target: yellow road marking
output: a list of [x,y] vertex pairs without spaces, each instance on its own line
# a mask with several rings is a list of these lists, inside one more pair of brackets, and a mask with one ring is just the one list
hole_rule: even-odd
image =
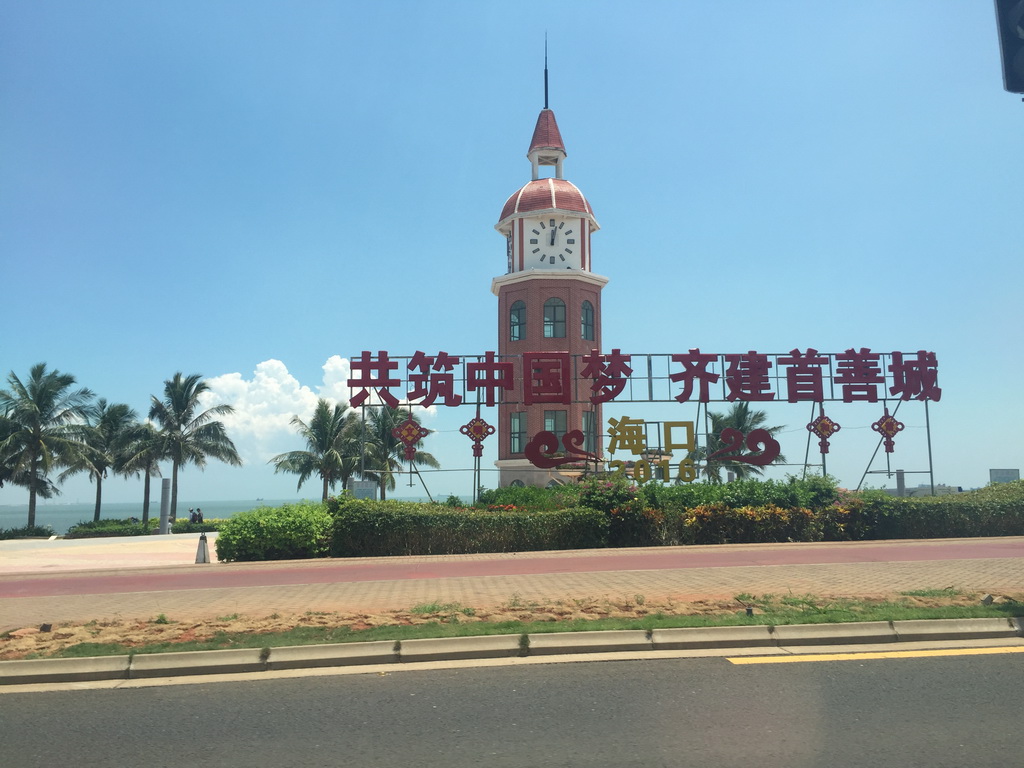
[[847,660],[912,658],[944,656],[981,655],[1012,653],[1024,653],[1024,646],[1005,647],[954,649],[935,649],[931,650],[876,652],[829,654],[816,654],[781,656],[747,657],[727,657],[727,661],[737,665],[750,664],[765,664]]

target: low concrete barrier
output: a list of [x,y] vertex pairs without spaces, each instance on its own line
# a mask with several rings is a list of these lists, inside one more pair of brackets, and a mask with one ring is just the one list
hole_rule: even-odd
[[491,658],[498,658],[525,655],[521,647],[521,635],[515,634],[431,639],[418,639],[402,641],[400,645],[399,657],[401,662]]
[[1024,633],[1024,619],[985,618],[981,619],[930,620],[777,626],[757,625],[726,627],[658,629],[651,632],[632,630],[529,634],[527,648],[518,634],[402,641],[397,651],[394,641],[284,647],[265,650],[257,648],[102,657],[0,661],[0,685],[118,680],[310,668],[341,667],[372,664],[585,653],[744,648],[897,643],[952,640],[1001,639],[1019,645]]
[[619,630],[615,631],[589,631],[570,633],[545,633],[528,635],[529,644],[528,655],[540,655],[653,650],[653,645],[646,632],[641,630]]
[[133,679],[208,674],[216,674],[263,671],[267,668],[262,648],[205,651],[140,654],[133,656],[128,676]]
[[1020,636],[1019,626],[1009,619],[993,618],[981,618],[979,619],[950,619],[893,621],[893,626],[901,642],[996,638],[1011,638]]
[[271,649],[267,662],[267,669],[274,670],[394,663],[397,659],[394,641],[377,641],[372,642],[280,647]]
[[17,660],[0,662],[0,685],[64,682],[94,681],[124,679],[128,678],[129,656]]
[[775,644],[770,628],[766,625],[657,629],[652,632],[653,647],[658,650],[675,650],[770,646]]
[[836,624],[783,625],[774,627],[774,636],[778,646],[803,646],[818,645],[895,643],[900,639],[889,621],[876,622],[859,622]]

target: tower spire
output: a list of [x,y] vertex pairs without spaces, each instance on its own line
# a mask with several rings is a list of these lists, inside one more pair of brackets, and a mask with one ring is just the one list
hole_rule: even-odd
[[547,40],[547,34],[545,31],[544,58],[544,108],[545,110],[549,109],[548,86],[548,63]]

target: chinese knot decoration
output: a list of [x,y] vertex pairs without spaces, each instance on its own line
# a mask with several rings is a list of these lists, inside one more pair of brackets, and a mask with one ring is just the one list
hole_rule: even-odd
[[415,445],[428,435],[429,431],[416,422],[410,414],[408,419],[397,426],[392,431],[392,435],[402,443],[405,447],[404,455],[406,460],[413,460],[415,453]]
[[832,420],[824,414],[823,407],[820,405],[819,416],[809,423],[806,428],[818,437],[820,450],[821,454],[828,454],[829,446],[828,438],[830,437],[841,429],[840,425]]
[[489,424],[478,416],[466,424],[460,427],[460,432],[470,438],[473,442],[473,457],[481,457],[483,451],[482,440],[495,433],[495,427]]
[[894,438],[897,433],[905,428],[904,424],[891,415],[886,407],[882,418],[872,424],[872,429],[882,435],[884,448],[886,453],[894,453]]

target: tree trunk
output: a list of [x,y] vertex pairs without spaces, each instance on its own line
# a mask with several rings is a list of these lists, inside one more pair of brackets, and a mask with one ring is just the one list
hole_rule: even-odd
[[94,514],[94,522],[98,522],[100,520],[102,493],[102,477],[99,475],[96,476],[96,494]]
[[177,482],[179,465],[176,459],[172,465],[172,478],[171,501],[171,506],[169,519],[172,524],[176,519],[176,509],[177,501],[178,481]]
[[29,528],[35,527],[36,515],[36,485],[38,474],[38,459],[34,454],[31,455],[29,463],[31,470],[28,480],[29,496],[28,520],[27,524]]
[[322,497],[322,501],[326,502],[329,494],[329,485],[327,476],[325,475],[323,478]]
[[144,526],[148,521],[149,517],[150,497],[150,483],[151,479],[147,468],[144,479],[144,494],[142,520]]

